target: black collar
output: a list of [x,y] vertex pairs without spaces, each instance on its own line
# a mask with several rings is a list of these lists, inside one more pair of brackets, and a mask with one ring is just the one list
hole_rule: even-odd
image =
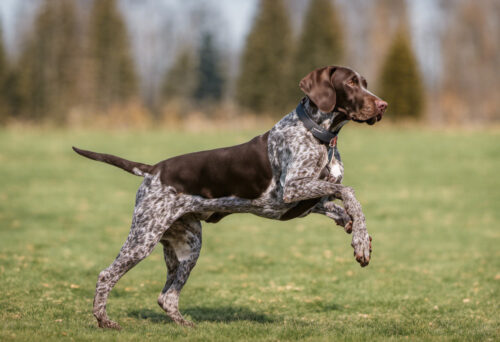
[[302,122],[307,130],[309,130],[313,135],[316,138],[322,143],[328,146],[335,147],[338,134],[342,125],[336,130],[337,131],[332,132],[322,127],[312,120],[305,110],[302,100],[296,108],[296,112],[299,118]]

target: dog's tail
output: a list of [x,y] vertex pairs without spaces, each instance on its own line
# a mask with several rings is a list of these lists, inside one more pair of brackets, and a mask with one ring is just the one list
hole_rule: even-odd
[[81,155],[90,159],[107,163],[115,166],[135,175],[144,177],[147,174],[151,174],[152,172],[153,166],[127,160],[113,155],[95,152],[79,149],[75,147],[72,147],[75,152]]

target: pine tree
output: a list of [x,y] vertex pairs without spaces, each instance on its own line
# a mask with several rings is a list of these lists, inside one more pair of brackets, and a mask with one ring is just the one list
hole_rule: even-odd
[[75,92],[78,75],[77,70],[79,49],[77,16],[74,4],[71,0],[45,0],[36,17],[32,33],[26,40],[19,60],[18,75],[11,75],[10,81],[19,85],[18,95],[22,98],[19,103],[23,105],[22,112],[26,118],[36,120],[49,119],[59,122],[63,121],[66,111],[75,99]]
[[89,45],[91,62],[93,66],[93,86],[94,98],[97,105],[104,108],[116,103],[125,101],[137,94],[138,88],[138,82],[134,67],[133,59],[130,51],[128,35],[125,23],[117,7],[115,0],[99,0],[94,2],[91,13],[90,24],[90,40]]
[[220,101],[223,93],[224,79],[221,73],[219,62],[219,55],[213,42],[213,39],[211,34],[207,32],[202,35],[202,39],[199,50],[199,61],[197,71],[197,85],[194,94],[194,98],[199,101],[208,99],[216,101]]
[[259,10],[247,39],[241,61],[239,77],[237,81],[236,98],[240,105],[256,112],[272,112],[282,114],[284,106],[290,106],[290,97],[288,85],[290,81],[290,59],[292,43],[292,35],[287,13],[282,0],[261,0]]
[[3,96],[5,102],[4,107],[6,118],[16,118],[20,117],[24,114],[24,110],[27,108],[26,103],[27,103],[26,98],[22,92],[20,82],[20,73],[18,69],[11,67],[5,78],[5,82],[3,87],[4,91]]
[[294,61],[293,65],[294,75],[292,85],[295,93],[299,96],[300,92],[298,84],[303,77],[313,70],[324,66],[341,64],[343,56],[343,52],[341,27],[332,4],[330,0],[311,0],[304,22],[297,49],[294,55]]
[[177,99],[186,100],[192,97],[196,86],[196,64],[194,56],[193,58],[193,53],[190,48],[186,47],[180,50],[172,67],[166,72],[163,83],[161,92],[163,101],[168,101],[172,99]]
[[398,29],[408,21],[407,16],[408,10],[407,5],[407,1],[395,0],[373,0],[366,3],[367,9],[371,14],[366,18],[370,18],[368,25],[369,30],[367,30],[362,50],[357,49],[359,53],[368,55],[360,60],[363,64],[363,74],[368,80],[377,79],[379,70],[386,56],[392,42],[390,38],[394,36]]
[[381,82],[379,87],[380,91],[380,95],[389,105],[387,115],[396,119],[405,117],[414,118],[419,118],[422,113],[424,101],[424,96],[422,83],[417,62],[412,49],[407,29],[401,28],[396,34],[383,65],[380,78]]

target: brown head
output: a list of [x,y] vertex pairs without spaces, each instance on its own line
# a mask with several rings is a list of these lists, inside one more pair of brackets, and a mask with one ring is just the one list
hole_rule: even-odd
[[301,80],[299,85],[301,89],[318,108],[323,112],[329,112],[338,111],[345,114],[347,119],[359,122],[365,122],[371,125],[381,120],[388,104],[369,91],[368,92],[366,79],[353,70],[345,67],[329,66],[311,72]]

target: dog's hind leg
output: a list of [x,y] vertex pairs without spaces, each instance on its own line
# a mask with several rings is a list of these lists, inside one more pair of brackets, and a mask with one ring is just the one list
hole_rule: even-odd
[[160,294],[158,298],[158,303],[171,319],[178,324],[191,326],[194,324],[188,321],[183,318],[179,311],[179,295],[197,261],[200,253],[202,241],[201,222],[188,214],[174,223],[170,229],[166,232],[162,239],[164,246],[164,255],[168,270],[167,280],[165,286]]
[[110,320],[107,315],[106,310],[106,304],[109,293],[122,276],[150,254],[165,232],[181,213],[178,209],[175,200],[154,188],[150,179],[145,179],[138,192],[131,228],[127,239],[113,263],[99,274],[94,298],[93,313],[97,320],[100,328],[109,328],[120,329],[119,324]]
[[122,276],[150,254],[162,235],[162,232],[152,233],[142,236],[142,233],[137,233],[137,231],[145,230],[133,226],[127,239],[116,258],[110,266],[100,272],[96,286],[96,290],[93,307],[93,313],[98,322],[99,327],[104,328],[109,328],[120,329],[119,325],[108,318],[106,311],[106,304],[109,293]]
[[170,243],[164,238],[159,242],[161,242],[163,246],[163,250],[165,263],[167,267],[167,277],[165,285],[162,291],[163,294],[169,289],[173,282],[175,278],[176,274],[179,264],[175,251]]

